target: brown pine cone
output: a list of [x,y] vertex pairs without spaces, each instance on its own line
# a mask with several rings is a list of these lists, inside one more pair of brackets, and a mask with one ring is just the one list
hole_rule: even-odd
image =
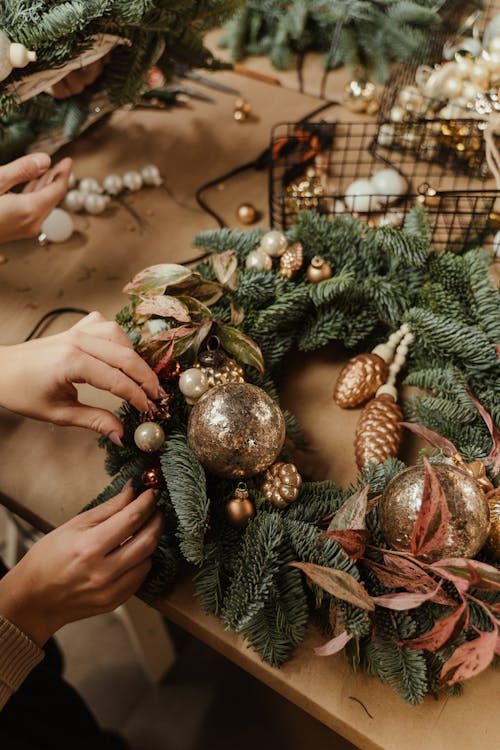
[[357,465],[360,470],[371,460],[381,463],[389,458],[397,456],[401,442],[402,430],[399,423],[404,419],[401,409],[391,396],[384,394],[373,399],[364,407],[356,428],[354,445]]
[[334,400],[341,408],[353,408],[365,402],[375,394],[378,388],[386,382],[388,371],[388,364],[379,356],[372,353],[358,355],[350,359],[339,374],[333,393]]

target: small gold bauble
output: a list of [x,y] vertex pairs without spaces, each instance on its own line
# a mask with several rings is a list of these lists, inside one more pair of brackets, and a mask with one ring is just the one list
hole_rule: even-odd
[[351,111],[360,113],[365,112],[369,114],[374,114],[378,108],[378,104],[376,96],[376,86],[372,82],[354,79],[347,83],[344,88],[344,103]]
[[264,482],[262,486],[262,492],[267,501],[271,503],[276,507],[283,508],[297,499],[302,483],[302,479],[297,469],[294,464],[279,462],[270,467],[265,473]]
[[240,483],[235,492],[235,496],[227,502],[225,509],[227,518],[232,525],[238,528],[246,526],[251,519],[255,516],[255,509],[253,504],[249,498],[245,483]]
[[237,208],[236,215],[239,222],[245,225],[250,225],[254,223],[258,220],[258,213],[255,207],[250,203],[243,203]]
[[[442,487],[446,497],[450,516],[449,528],[441,546],[436,552],[424,558],[430,562],[445,558],[464,557],[473,557],[483,546],[487,538],[490,524],[488,503],[484,493],[478,484],[470,475],[453,465],[442,463],[433,463],[432,467]],[[424,481],[424,466],[414,466],[402,471],[389,482],[378,505],[378,511],[381,529],[386,540],[391,547],[400,551],[408,551],[414,525],[421,506]]]
[[251,111],[251,107],[249,103],[245,98],[239,97],[235,102],[233,116],[235,120],[240,123],[248,119],[250,115]]
[[492,559],[497,562],[500,562],[500,489],[486,500],[489,506],[491,525],[484,551]]
[[250,477],[264,470],[273,463],[281,451],[285,438],[285,424],[283,415],[279,407],[262,389],[248,383],[229,383],[211,389],[196,403],[191,412],[188,423],[188,438],[190,446],[204,467],[217,476],[236,478]]
[[330,265],[320,256],[314,256],[311,261],[306,273],[307,278],[310,283],[318,283],[324,280],[329,279],[332,275],[332,270]]
[[141,476],[141,479],[143,486],[149,489],[156,489],[160,487],[161,481],[161,470],[157,467],[151,467],[144,471]]

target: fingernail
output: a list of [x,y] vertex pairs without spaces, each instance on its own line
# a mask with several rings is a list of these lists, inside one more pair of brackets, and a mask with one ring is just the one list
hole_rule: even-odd
[[109,433],[108,437],[115,445],[119,447],[123,447],[123,444],[121,439],[120,436],[117,431],[111,431],[113,432]]
[[50,167],[51,161],[49,155],[44,153],[34,154],[32,158],[40,172],[45,171]]
[[148,399],[148,404],[151,412],[156,412],[158,411],[158,407],[157,406],[152,400]]
[[122,491],[130,488],[133,486],[133,482],[132,478],[129,478],[125,483],[122,488]]

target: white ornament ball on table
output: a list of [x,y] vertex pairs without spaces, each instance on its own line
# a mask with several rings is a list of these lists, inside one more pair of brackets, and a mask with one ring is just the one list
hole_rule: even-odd
[[141,175],[145,186],[160,186],[163,182],[159,168],[155,165],[151,164],[142,168]]
[[123,175],[123,184],[125,188],[131,192],[137,192],[142,188],[143,184],[143,179],[141,175],[138,171],[131,170],[127,172]]
[[91,177],[87,177],[82,179],[79,183],[78,188],[81,192],[88,194],[101,194],[103,191],[101,186],[97,180]]
[[63,203],[64,208],[74,213],[77,213],[83,210],[85,202],[86,195],[78,190],[72,189],[67,193]]
[[35,51],[29,51],[24,45],[11,42],[5,32],[0,31],[0,81],[6,79],[10,74],[14,68],[24,68],[28,63],[36,61],[37,57]]
[[248,254],[246,261],[246,267],[251,270],[259,270],[270,271],[272,268],[272,258],[267,253],[260,249],[256,249]]
[[181,373],[179,380],[179,388],[183,395],[191,402],[197,400],[208,390],[209,386],[208,379],[201,369],[197,368],[191,368]]
[[115,174],[111,174],[106,176],[103,182],[103,186],[104,190],[108,195],[115,196],[119,195],[123,189],[123,181],[120,175]]
[[142,422],[136,429],[134,435],[134,441],[139,449],[145,452],[154,452],[159,450],[163,445],[165,441],[165,434],[163,428],[158,424],[154,422]]
[[76,188],[77,186],[77,179],[75,174],[72,170],[68,179],[68,189],[71,190]]
[[99,215],[103,213],[106,209],[109,203],[109,197],[107,196],[96,194],[89,194],[85,196],[84,207],[86,211],[90,214],[95,215]]
[[54,208],[44,221],[41,227],[41,233],[40,238],[47,241],[57,243],[65,242],[72,236],[74,229],[74,225],[72,217],[64,210],[60,208]]
[[384,168],[374,173],[371,180],[372,192],[377,195],[379,203],[392,203],[407,192],[407,185],[406,181],[403,177],[397,170],[390,168]]
[[379,208],[379,196],[375,195],[374,187],[371,180],[362,178],[354,181],[348,186],[344,199],[345,204],[349,211],[366,212]]
[[285,252],[288,246],[288,242],[285,235],[281,232],[276,230],[271,230],[262,236],[260,244],[260,249],[272,257],[279,257]]

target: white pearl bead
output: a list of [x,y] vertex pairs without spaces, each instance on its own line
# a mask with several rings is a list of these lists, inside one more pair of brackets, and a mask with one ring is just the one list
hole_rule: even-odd
[[401,343],[399,347],[398,348],[398,353],[404,356],[406,356],[408,352],[408,347],[405,343]]
[[103,187],[105,192],[112,196],[117,196],[122,192],[123,188],[123,183],[122,179],[119,175],[115,174],[111,174],[106,176],[103,182]]
[[76,188],[77,184],[77,179],[73,171],[70,174],[68,181],[68,189],[71,190]]
[[199,368],[190,368],[182,373],[179,379],[179,389],[186,398],[191,399],[198,399],[207,391],[209,386],[207,377]]
[[374,173],[371,180],[374,194],[379,195],[378,199],[380,203],[391,203],[400,196],[405,194],[407,190],[407,185],[405,179],[395,169],[389,168],[385,168]]
[[395,131],[393,126],[388,123],[383,123],[380,127],[378,132],[377,139],[378,144],[384,146],[388,146],[392,145],[394,139]]
[[95,194],[88,194],[85,198],[84,206],[86,211],[90,214],[95,215],[100,215],[106,210],[109,200],[108,196],[101,195]]
[[288,247],[288,243],[285,235],[281,232],[275,230],[271,230],[262,236],[260,244],[260,249],[272,257],[278,257],[282,255]]
[[480,90],[477,85],[471,82],[465,82],[463,88],[463,96],[466,101],[473,101],[480,92]]
[[131,192],[137,192],[142,188],[143,184],[143,179],[140,173],[132,170],[127,172],[123,176],[123,185]]
[[441,93],[448,98],[453,99],[458,97],[462,94],[463,82],[459,76],[450,76],[444,80],[441,89]]
[[485,89],[488,83],[489,77],[488,65],[486,61],[481,60],[474,63],[473,67],[470,73],[470,77],[471,81],[477,84],[480,88]]
[[500,36],[496,36],[489,42],[488,47],[489,52],[493,54],[498,53],[500,53]]
[[371,210],[375,210],[380,206],[379,197],[375,195],[375,192],[371,181],[367,179],[357,179],[348,186],[344,200],[347,207],[350,211],[367,212]]
[[390,120],[394,122],[400,123],[405,119],[406,113],[404,108],[397,105],[391,108],[390,115]]
[[145,452],[154,452],[160,449],[163,445],[165,441],[165,434],[163,429],[159,424],[152,422],[144,422],[137,427],[134,433],[134,441],[139,449]]
[[458,73],[463,77],[467,77],[469,76],[473,66],[473,62],[471,58],[467,56],[459,55],[456,60],[456,68]]
[[77,190],[70,190],[65,197],[63,205],[68,210],[76,213],[82,211],[84,207],[85,198],[85,194]]
[[103,192],[102,188],[97,180],[91,177],[87,177],[82,179],[79,184],[78,189],[82,192],[88,194],[94,193],[99,194]]
[[74,225],[72,217],[65,210],[56,207],[47,217],[44,221],[41,227],[41,233],[46,236],[47,240],[51,242],[60,243],[67,241],[71,236],[74,229]]
[[493,239],[493,249],[495,257],[498,258],[500,257],[500,231],[495,234],[495,235]]
[[410,329],[408,324],[406,323],[405,323],[400,326],[399,331],[404,335],[410,333]]
[[396,354],[394,359],[394,363],[398,366],[398,370],[401,366],[402,368],[406,361],[406,355],[401,353],[398,349],[398,351]]
[[376,396],[387,395],[391,396],[396,402],[398,395],[397,390],[393,385],[388,382],[380,387],[376,392]]
[[253,270],[259,270],[270,271],[272,268],[272,259],[267,253],[260,249],[249,252],[246,261],[246,268]]
[[394,353],[394,348],[387,345],[383,343],[376,346],[372,351],[372,353],[377,355],[383,359],[387,363],[391,361]]
[[147,165],[142,168],[141,173],[144,184],[148,186],[160,186],[163,182],[159,168],[155,165],[151,164],[152,165]]

